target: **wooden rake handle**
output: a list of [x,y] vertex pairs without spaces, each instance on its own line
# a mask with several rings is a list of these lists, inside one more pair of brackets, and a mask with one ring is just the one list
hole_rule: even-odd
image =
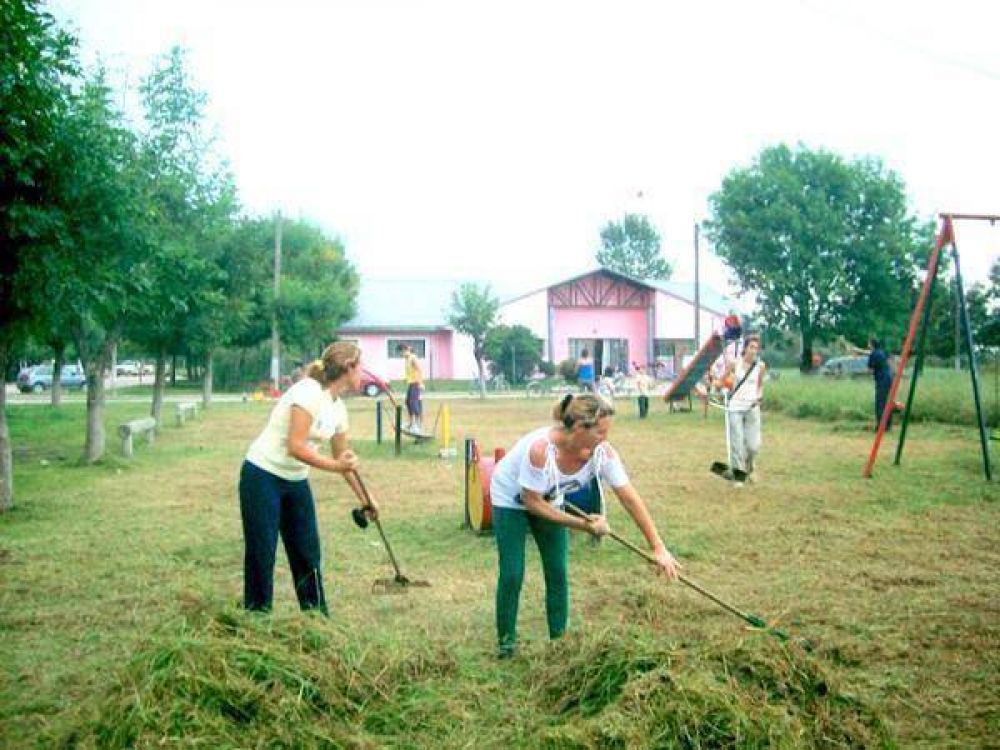
[[[764,619],[752,614],[744,612],[730,604],[691,579],[679,574],[677,578],[680,582],[704,596],[722,608],[753,626],[767,630],[782,640],[788,640],[789,636],[783,632],[768,625]],[[609,531],[609,536],[653,565],[660,565],[653,555],[612,531]],[[584,518],[588,515],[569,502],[564,502],[565,506],[571,514]]]

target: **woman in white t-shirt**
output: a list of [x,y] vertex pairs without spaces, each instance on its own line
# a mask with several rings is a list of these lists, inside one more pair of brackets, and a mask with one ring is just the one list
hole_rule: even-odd
[[534,538],[541,556],[545,582],[547,619],[550,638],[559,638],[565,630],[568,617],[568,529],[582,530],[599,537],[609,533],[608,521],[599,513],[582,518],[563,511],[564,496],[588,486],[596,476],[609,484],[646,539],[662,571],[672,580],[677,578],[679,566],[662,542],[644,503],[628,477],[618,455],[607,441],[615,409],[594,394],[567,395],[553,408],[555,426],[536,429],[519,440],[495,468],[491,480],[492,517],[499,558],[499,570],[496,597],[496,618],[499,657],[511,656],[516,642],[516,622],[524,571],[525,541],[529,532]]
[[[378,516],[376,503],[367,504],[353,472],[358,464],[357,456],[349,448],[347,410],[340,397],[343,392],[359,389],[362,372],[359,349],[354,343],[338,342],[327,347],[321,358],[308,366],[304,377],[289,388],[274,406],[266,426],[249,448],[240,472],[239,493],[245,543],[244,604],[250,610],[270,610],[273,596],[273,578],[278,536],[282,538],[291,569],[297,597],[302,610],[317,609],[328,614],[320,568],[321,553],[314,501],[308,481],[309,467],[342,474],[372,519]],[[331,444],[331,457],[322,456],[317,447],[326,440]]]

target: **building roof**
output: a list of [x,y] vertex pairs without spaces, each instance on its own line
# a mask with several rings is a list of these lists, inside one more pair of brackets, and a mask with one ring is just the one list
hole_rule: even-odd
[[[598,272],[603,272],[645,287],[659,291],[693,305],[694,301],[694,282],[683,282],[647,279],[642,279],[600,266],[594,266],[580,273],[561,278],[501,300],[502,305],[510,303],[555,286],[571,282]],[[700,284],[699,301],[701,308],[720,315],[724,315],[736,306],[734,301],[704,284]]]
[[357,302],[358,311],[354,317],[340,326],[341,331],[383,330],[404,331],[418,331],[451,329],[447,321],[453,294],[464,283],[474,283],[480,286],[490,284],[492,293],[500,298],[504,292],[495,288],[494,283],[465,279],[378,279],[362,276]]

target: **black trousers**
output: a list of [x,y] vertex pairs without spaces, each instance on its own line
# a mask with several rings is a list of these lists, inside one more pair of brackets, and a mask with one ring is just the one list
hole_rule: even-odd
[[[875,384],[876,390],[875,408],[876,412],[876,427],[880,422],[888,399],[888,395],[891,387],[891,380],[887,379],[881,381],[877,380]],[[891,412],[887,424],[887,430],[891,429],[892,419]]]
[[328,614],[321,574],[321,552],[314,500],[307,480],[285,480],[245,460],[240,471],[239,494],[245,545],[244,572],[244,606],[250,610],[271,610],[273,595],[273,582],[278,536],[281,536],[290,565],[299,604],[302,610],[317,609]]
[[649,397],[645,395],[641,395],[637,397],[638,399],[638,403],[639,419],[644,419],[648,416],[649,402]]

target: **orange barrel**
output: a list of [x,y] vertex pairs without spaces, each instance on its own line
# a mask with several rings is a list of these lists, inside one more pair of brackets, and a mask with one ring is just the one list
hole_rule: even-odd
[[505,454],[504,448],[495,449],[493,458],[486,458],[482,457],[478,444],[473,440],[466,475],[466,509],[470,527],[477,532],[481,533],[490,531],[492,527],[492,509],[490,497],[490,482],[495,465]]

